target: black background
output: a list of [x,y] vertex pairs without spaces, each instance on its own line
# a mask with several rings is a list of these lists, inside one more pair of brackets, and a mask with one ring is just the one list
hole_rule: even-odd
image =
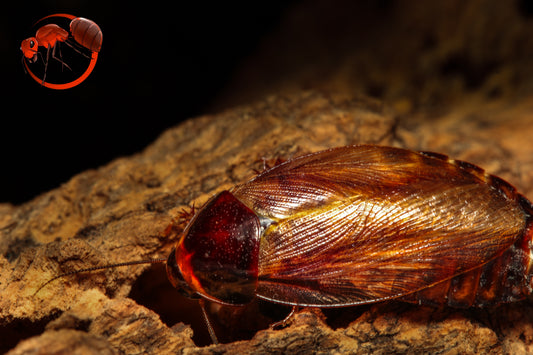
[[[130,155],[141,150],[167,128],[183,120],[209,111],[210,103],[242,62],[256,47],[263,37],[276,27],[291,1],[276,1],[232,3],[222,2],[154,2],[94,1],[18,1],[3,5],[0,36],[2,52],[0,67],[3,86],[0,149],[2,156],[0,180],[0,202],[21,203],[68,180],[73,175],[90,168],[96,168],[118,156]],[[99,25],[103,33],[103,45],[94,71],[84,83],[70,90],[53,90],[42,87],[25,74],[21,64],[20,42],[31,34],[32,25],[41,18],[54,13],[67,13],[91,19]]]

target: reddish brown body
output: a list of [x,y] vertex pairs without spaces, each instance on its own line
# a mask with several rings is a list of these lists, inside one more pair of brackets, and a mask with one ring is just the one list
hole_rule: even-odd
[[70,26],[70,31],[77,42],[86,48],[94,52],[99,52],[101,48],[103,37],[102,32],[98,25],[94,22],[88,19],[80,17],[77,17],[71,21]]
[[319,307],[336,307],[369,303],[391,299],[434,304],[447,304],[457,307],[484,306],[523,299],[531,293],[532,204],[509,184],[469,163],[451,160],[440,154],[416,152],[388,147],[361,145],[327,150],[290,160],[260,174],[252,180],[216,195],[201,208],[185,229],[167,262],[167,272],[172,283],[189,295],[196,295],[220,303],[237,305],[246,303],[255,297],[283,304]]
[[68,37],[68,32],[60,27],[54,24],[49,24],[40,28],[36,33],[36,37],[41,45],[47,48],[50,47],[54,47],[58,41],[63,43]]
[[38,50],[38,45],[43,46],[46,48],[51,48],[55,47],[57,42],[63,42],[67,40],[69,35],[67,31],[58,26],[54,24],[48,24],[38,29],[35,37],[31,37],[22,41],[21,46],[22,51],[24,56],[29,59],[34,60]]

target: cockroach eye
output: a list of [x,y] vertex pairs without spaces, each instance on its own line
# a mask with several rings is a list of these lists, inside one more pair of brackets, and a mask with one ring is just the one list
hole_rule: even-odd
[[180,293],[184,296],[193,299],[197,299],[201,297],[198,294],[190,288],[188,284],[184,279],[181,272],[178,267],[176,260],[175,253],[175,248],[173,248],[168,258],[166,265],[166,269],[168,278],[171,283],[176,289]]

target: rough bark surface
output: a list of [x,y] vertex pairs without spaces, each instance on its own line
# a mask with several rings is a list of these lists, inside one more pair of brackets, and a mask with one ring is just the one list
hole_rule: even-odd
[[[440,152],[478,165],[512,183],[525,195],[533,198],[533,96],[531,70],[533,24],[508,5],[495,2],[479,1],[440,7],[449,15],[463,13],[460,23],[473,23],[479,25],[464,30],[472,36],[459,37],[431,5],[410,14],[421,16],[417,25],[428,29],[406,37],[400,59],[385,76],[378,70],[386,55],[379,54],[377,63],[366,59],[367,71],[358,66],[370,53],[361,47],[358,58],[346,44],[338,62],[309,64],[300,76],[295,74],[290,84],[278,81],[279,94],[264,96],[260,87],[250,102],[215,114],[194,118],[164,132],[158,140],[136,155],[118,159],[99,169],[83,172],[61,186],[19,206],[0,204],[0,350],[15,354],[87,354],[182,353],[186,354],[255,353],[440,353],[445,354],[510,353],[533,353],[533,304],[529,301],[481,310],[437,309],[393,302],[338,310],[300,310],[284,329],[270,330],[268,324],[284,317],[285,308],[258,303],[242,310],[210,305],[209,310],[215,320],[216,331],[225,344],[209,345],[198,307],[176,294],[167,283],[163,267],[132,266],[64,277],[36,290],[52,277],[65,272],[110,263],[167,256],[176,238],[163,233],[166,227],[187,206],[200,206],[213,194],[252,177],[263,165],[262,159],[289,158],[326,148],[359,143],[372,143]],[[471,67],[478,68],[491,54],[497,69],[489,68],[479,86],[469,87],[466,72],[436,78],[433,71],[452,53],[462,53]],[[386,32],[393,38],[383,46],[390,51],[401,48],[398,30],[408,19],[401,17]],[[467,52],[468,41],[490,43],[492,52]],[[318,73],[314,90],[300,90],[295,83],[309,83],[312,70]],[[428,33],[432,34],[431,49],[417,54]],[[426,56],[422,70],[408,61],[416,55]],[[380,82],[380,100],[356,93],[368,93]],[[341,74],[350,69],[362,73],[359,81],[352,75]],[[479,12],[488,3],[498,10]],[[249,67],[262,68],[252,57]],[[295,26],[290,15],[283,26]],[[306,61],[299,56],[292,56],[298,64]],[[232,105],[232,98],[225,98],[225,105]],[[503,39],[491,35],[499,30]]]

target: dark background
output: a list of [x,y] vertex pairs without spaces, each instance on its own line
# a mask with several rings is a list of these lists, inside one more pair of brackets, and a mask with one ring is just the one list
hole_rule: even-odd
[[[154,2],[94,1],[18,1],[3,5],[0,36],[2,52],[1,63],[3,89],[0,146],[2,166],[0,177],[0,202],[22,203],[49,189],[55,188],[75,174],[90,168],[96,168],[117,157],[140,151],[168,127],[175,125],[184,119],[208,112],[212,101],[224,86],[246,56],[252,53],[262,38],[277,26],[284,12],[294,1],[243,2],[239,4],[220,2]],[[103,33],[103,45],[94,71],[84,83],[70,90],[52,90],[40,86],[24,73],[21,63],[20,42],[27,37],[35,21],[54,13],[67,13],[91,19],[99,25]]]
[[[119,156],[127,156],[140,151],[166,129],[188,118],[250,102],[288,87],[328,89],[334,87],[375,97],[407,114],[433,107],[435,112],[423,116],[438,116],[440,110],[474,92],[487,93],[493,99],[531,93],[531,86],[530,24],[533,20],[533,0],[515,0],[504,5],[495,0],[474,1],[374,0],[312,0],[232,2],[140,2],[85,0],[40,1],[15,1],[4,4],[0,13],[1,76],[3,87],[0,138],[1,151],[0,202],[22,203],[69,180],[74,174],[101,166]],[[103,45],[94,70],[87,80],[75,88],[60,91],[43,88],[25,74],[21,64],[20,42],[34,33],[33,24],[43,17],[55,13],[68,13],[94,20],[103,31]]]

